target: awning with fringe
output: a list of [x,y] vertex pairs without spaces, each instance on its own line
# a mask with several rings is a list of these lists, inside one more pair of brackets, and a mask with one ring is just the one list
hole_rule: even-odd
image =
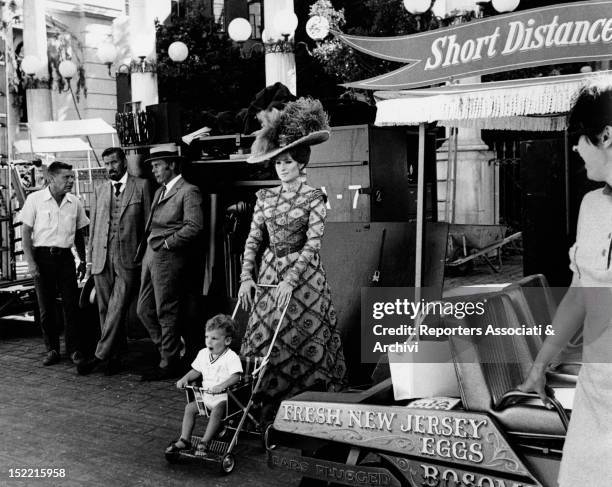
[[432,88],[401,91],[380,91],[375,93],[378,108],[375,125],[384,126],[411,125],[436,122],[441,126],[508,130],[553,131],[565,130],[566,124],[565,114],[569,111],[573,97],[586,81],[601,78],[602,82],[612,83],[612,71],[601,71],[592,73],[586,73],[549,77],[471,84],[461,84]]

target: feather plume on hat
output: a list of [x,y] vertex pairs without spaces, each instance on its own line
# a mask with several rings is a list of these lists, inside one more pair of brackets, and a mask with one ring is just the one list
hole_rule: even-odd
[[255,133],[256,137],[251,149],[251,155],[246,161],[250,163],[262,162],[273,158],[286,151],[305,145],[309,146],[325,142],[330,136],[329,118],[320,101],[310,98],[300,98],[295,101],[287,103],[281,112],[276,109],[261,111],[258,115],[263,127]]

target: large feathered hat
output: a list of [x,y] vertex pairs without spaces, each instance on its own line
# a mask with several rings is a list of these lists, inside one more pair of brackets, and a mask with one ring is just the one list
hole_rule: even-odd
[[255,133],[256,137],[251,149],[251,154],[246,162],[255,163],[267,161],[287,151],[303,146],[309,146],[319,144],[329,139],[330,131],[328,115],[324,110],[320,101],[310,98],[300,98],[294,101],[288,102],[282,110],[274,108],[260,112],[258,117],[262,124],[262,128]]

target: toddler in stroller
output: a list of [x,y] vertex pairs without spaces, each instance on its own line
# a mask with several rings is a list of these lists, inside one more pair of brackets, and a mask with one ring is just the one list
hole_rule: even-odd
[[[177,388],[184,389],[191,383],[202,378],[202,391],[201,399],[209,418],[205,433],[198,445],[199,454],[205,454],[209,443],[219,430],[226,413],[228,396],[226,390],[230,387],[239,382],[242,371],[242,366],[239,356],[229,348],[235,333],[235,322],[230,316],[218,314],[206,322],[206,347],[200,351],[192,364],[192,369],[176,383]],[[170,455],[192,449],[191,436],[195,423],[195,419],[199,412],[197,399],[187,403],[185,407],[180,438],[169,444],[165,454]]]

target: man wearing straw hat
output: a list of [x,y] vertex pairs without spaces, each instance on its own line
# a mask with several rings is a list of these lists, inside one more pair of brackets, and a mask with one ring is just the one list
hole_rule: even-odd
[[141,242],[138,254],[144,253],[140,291],[137,308],[138,315],[147,329],[160,354],[159,366],[144,374],[142,380],[159,380],[176,377],[182,374],[179,363],[181,346],[179,324],[179,315],[182,299],[188,293],[191,271],[188,267],[192,261],[190,257],[195,249],[203,228],[202,199],[198,188],[184,180],[180,173],[183,159],[178,152],[178,148],[174,143],[151,148],[149,160],[155,177],[160,186],[153,199],[153,206],[145,230],[146,241]]

